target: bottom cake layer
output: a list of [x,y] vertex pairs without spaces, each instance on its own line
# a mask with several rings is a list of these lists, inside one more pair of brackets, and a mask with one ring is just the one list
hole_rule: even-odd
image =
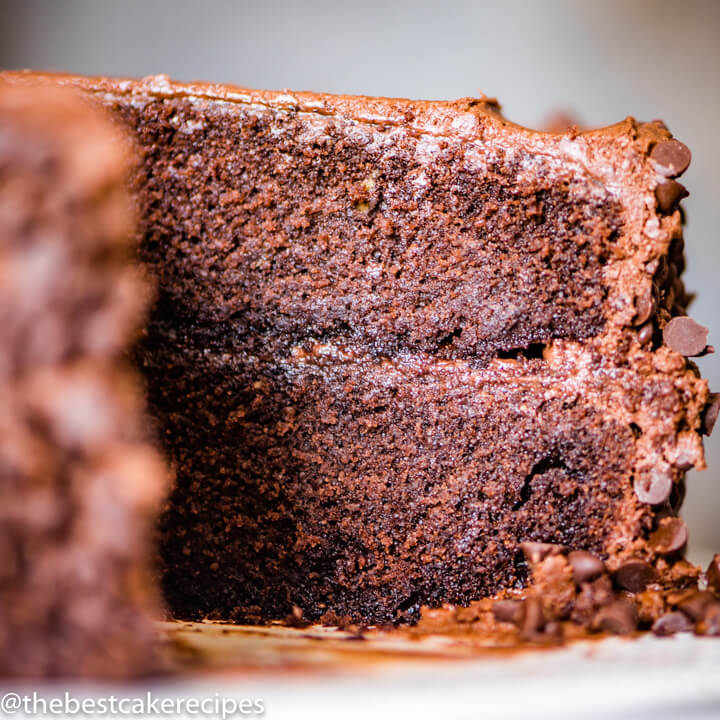
[[243,340],[234,336],[230,323],[207,329],[166,325],[155,319],[139,351],[161,435],[176,466],[177,485],[165,509],[160,526],[164,592],[171,609],[180,618],[210,617],[253,622],[302,613],[307,621],[342,615],[366,623],[413,620],[422,605],[467,602],[527,583],[528,571],[519,542],[541,541],[590,550],[613,562],[627,556],[654,558],[644,539],[653,528],[656,512],[637,498],[632,479],[659,468],[675,483],[666,496],[653,499],[666,515],[681,502],[682,468],[703,462],[696,429],[706,386],[680,363],[676,372],[659,371],[653,363],[673,363],[663,351],[630,353],[623,368],[604,364],[577,346],[546,352],[546,359],[496,360],[483,368],[416,355],[379,360],[318,342],[282,351],[268,339]]

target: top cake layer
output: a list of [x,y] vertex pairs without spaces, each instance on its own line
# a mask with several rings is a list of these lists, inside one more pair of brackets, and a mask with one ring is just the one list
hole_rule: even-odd
[[[431,352],[445,357],[490,356],[517,351],[556,339],[580,340],[648,320],[657,308],[652,276],[668,270],[663,260],[673,240],[680,241],[680,212],[658,187],[669,184],[651,153],[671,136],[661,124],[627,120],[608,129],[578,134],[555,135],[527,130],[503,120],[494,101],[470,99],[440,102],[340,97],[305,93],[282,94],[208,85],[172,83],[162,76],[136,81],[51,75],[54,81],[91,91],[135,128],[144,160],[136,180],[143,227],[142,253],[159,274],[161,299],[206,323],[233,319],[239,332],[273,332],[289,339],[347,339],[386,355],[401,350]],[[665,304],[668,314],[683,308],[684,291],[678,284]],[[38,81],[38,74],[5,74],[15,81]]]

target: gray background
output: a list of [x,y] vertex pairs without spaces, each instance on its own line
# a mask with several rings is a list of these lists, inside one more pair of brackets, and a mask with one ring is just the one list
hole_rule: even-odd
[[[333,92],[429,98],[451,98],[483,93],[499,96],[509,119],[536,127],[556,108],[569,109],[588,125],[610,124],[630,114],[642,119],[661,117],[694,152],[693,164],[682,180],[689,188],[687,232],[688,286],[699,294],[690,314],[711,328],[711,340],[720,348],[720,318],[716,317],[720,291],[716,278],[720,256],[720,146],[715,125],[720,114],[720,2],[696,0],[603,0],[582,2],[567,0],[480,2],[401,0],[274,2],[151,0],[0,0],[0,68],[53,68],[85,73],[140,75],[163,72],[179,79],[223,81],[254,87],[306,89]],[[707,443],[709,471],[690,474],[684,514],[690,523],[693,555],[703,557],[709,548],[720,549],[720,431]],[[713,388],[720,390],[720,362],[713,356],[699,361]]]

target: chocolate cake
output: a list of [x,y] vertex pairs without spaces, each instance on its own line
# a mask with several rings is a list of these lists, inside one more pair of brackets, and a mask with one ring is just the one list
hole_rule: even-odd
[[[496,102],[485,98],[442,102],[342,97],[170,82],[164,75],[139,81],[57,75],[43,78],[84,91],[88,100],[107,107],[135,138],[141,158],[131,185],[140,216],[140,257],[158,278],[159,295],[136,355],[163,445],[176,467],[177,481],[159,526],[163,591],[176,617],[260,622],[292,614],[296,619],[377,623],[416,620],[422,605],[458,604],[525,588],[532,577],[523,546],[540,543],[592,553],[615,578],[646,566],[661,580],[685,543],[656,541],[681,505],[686,469],[705,467],[700,436],[709,391],[688,356],[706,352],[707,332],[687,318],[680,200],[687,192],[676,179],[690,163],[689,151],[659,122],[639,123],[631,118],[601,131],[540,133],[511,124],[501,116]],[[5,74],[14,83],[37,83],[38,75]]]
[[151,618],[159,608],[150,573],[149,524],[160,501],[166,471],[156,451],[147,441],[141,387],[125,353],[142,320],[147,292],[127,248],[132,216],[126,189],[129,151],[127,143],[100,113],[69,91],[53,87],[19,88],[0,81],[0,433],[0,675],[28,676],[69,675],[121,677],[157,669]]

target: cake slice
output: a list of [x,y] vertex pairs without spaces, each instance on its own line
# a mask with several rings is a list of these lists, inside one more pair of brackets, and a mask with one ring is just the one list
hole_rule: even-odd
[[[701,438],[708,388],[686,356],[705,352],[707,333],[686,317],[680,183],[690,152],[660,123],[623,122],[603,130],[557,134],[536,132],[506,122],[492,99],[433,102],[265,92],[225,86],[174,83],[161,76],[138,81],[57,75],[46,79],[79,89],[133,132],[142,157],[131,186],[140,212],[140,255],[159,280],[159,296],[137,355],[165,447],[177,467],[177,483],[160,520],[163,588],[177,617],[263,621],[299,613],[307,620],[346,618],[363,623],[414,620],[423,604],[462,603],[528,586],[527,542],[548,543],[601,556],[612,574],[640,565],[660,578],[684,547],[653,541],[681,506],[686,469],[704,467]],[[36,83],[39,75],[16,73],[5,77],[15,83]]]
[[0,675],[126,677],[159,669],[151,618],[160,608],[149,562],[150,523],[160,503],[166,476],[162,461],[146,437],[144,403],[139,382],[125,355],[143,317],[147,290],[130,258],[128,245],[132,214],[126,188],[130,145],[103,114],[69,91],[46,85],[23,89],[0,80],[0,429]]

